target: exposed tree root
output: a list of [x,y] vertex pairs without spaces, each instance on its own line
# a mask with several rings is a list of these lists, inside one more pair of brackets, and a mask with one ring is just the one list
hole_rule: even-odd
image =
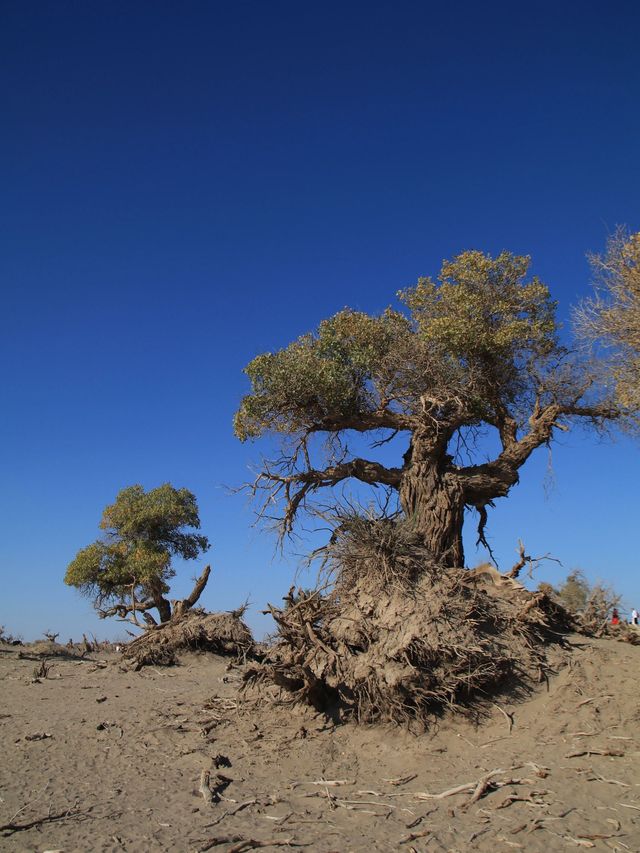
[[207,651],[222,655],[244,658],[253,654],[255,646],[250,630],[241,619],[242,612],[208,613],[202,610],[188,610],[183,615],[172,618],[169,622],[153,627],[129,643],[123,651],[123,658],[139,668],[145,665],[169,665],[175,663],[180,652],[191,650]]
[[492,697],[508,686],[511,691],[525,690],[529,681],[541,681],[547,668],[547,650],[562,641],[562,632],[571,626],[566,612],[543,594],[532,594],[514,579],[505,577],[494,569],[474,572],[431,566],[403,523],[359,519],[337,530],[328,551],[335,573],[335,585],[329,595],[290,591],[283,609],[269,608],[278,626],[278,640],[262,664],[248,670],[247,682],[275,682],[295,702],[306,703],[321,711],[335,711],[363,722],[382,720],[427,725],[431,717],[446,708],[473,710],[491,703]]

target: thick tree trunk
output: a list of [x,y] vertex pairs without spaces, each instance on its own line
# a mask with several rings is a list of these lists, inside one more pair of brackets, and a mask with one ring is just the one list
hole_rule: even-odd
[[168,622],[171,618],[171,603],[161,595],[153,600],[158,612],[160,619],[160,623]]
[[406,517],[411,520],[436,562],[447,567],[464,566],[464,555],[462,537],[465,504],[463,490],[458,478],[451,472],[442,472],[437,464],[430,460],[426,462],[415,462],[409,465],[403,473],[399,489],[399,498]]

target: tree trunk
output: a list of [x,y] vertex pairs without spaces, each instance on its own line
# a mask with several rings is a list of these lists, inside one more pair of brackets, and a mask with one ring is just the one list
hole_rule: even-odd
[[462,537],[465,504],[463,490],[458,478],[452,472],[442,472],[434,461],[430,460],[426,462],[414,462],[404,471],[399,489],[399,498],[405,515],[415,526],[416,531],[422,536],[425,545],[432,554],[435,561],[446,567],[464,567],[464,555]]
[[168,622],[171,618],[171,603],[161,595],[156,598],[154,598],[154,603],[158,611],[160,619],[160,623]]
[[181,617],[197,603],[208,581],[211,569],[209,565],[206,565],[200,577],[195,580],[194,587],[190,595],[186,599],[180,600],[173,601],[173,614],[172,618],[176,619]]

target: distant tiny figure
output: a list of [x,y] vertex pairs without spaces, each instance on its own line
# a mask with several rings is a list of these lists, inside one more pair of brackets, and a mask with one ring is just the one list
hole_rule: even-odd
[[633,608],[631,612],[631,623],[635,625],[638,625],[639,615],[637,609]]
[[611,622],[612,625],[618,625],[620,622],[619,614],[617,608],[613,608]]

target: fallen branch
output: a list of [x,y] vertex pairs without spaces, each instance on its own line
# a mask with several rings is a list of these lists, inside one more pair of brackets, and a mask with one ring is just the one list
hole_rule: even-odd
[[507,721],[509,734],[511,734],[513,728],[514,722],[514,714],[507,712],[496,703],[494,702],[493,704],[504,716]]
[[266,841],[253,839],[247,839],[239,835],[234,836],[216,837],[210,839],[198,848],[198,853],[205,853],[215,847],[224,844],[233,844],[225,853],[241,853],[253,849],[267,847],[288,847],[295,846],[300,847],[305,845],[295,843],[293,839],[275,840]]
[[290,847],[294,846],[301,847],[306,845],[294,843],[292,839],[274,840],[265,841],[252,839],[248,839],[229,848],[227,853],[243,853],[246,851],[257,848],[272,847]]
[[619,750],[603,750],[594,748],[586,750],[570,752],[563,757],[567,758],[571,758],[596,755],[615,757],[624,757],[625,753]]
[[408,783],[416,778],[418,774],[412,774],[402,777],[385,779],[381,780],[394,786],[400,786]]
[[497,772],[503,772],[501,771],[494,771],[488,774],[487,774],[479,780],[470,799],[461,807],[464,811],[476,802],[485,794],[487,790],[492,784],[492,776],[496,775]]
[[63,812],[54,813],[50,812],[48,815],[23,823],[16,823],[13,818],[7,823],[0,825],[0,831],[6,836],[10,835],[16,832],[23,831],[39,826],[45,823],[50,823],[59,822],[68,819],[86,816],[86,813],[78,810],[70,809]]
[[411,842],[420,838],[424,838],[432,834],[432,830],[431,829],[413,833],[409,833],[406,837],[400,839],[398,843],[403,844]]
[[414,797],[419,800],[443,799],[455,795],[469,791],[475,791],[484,782],[489,780],[494,776],[506,772],[501,769],[496,769],[485,775],[479,780],[474,782],[469,782],[446,790],[437,794],[433,794],[426,792],[419,792],[414,794]]
[[243,840],[242,836],[237,835],[233,836],[215,837],[209,839],[198,848],[198,853],[202,853],[222,844],[231,844]]
[[233,808],[226,810],[213,821],[205,824],[203,828],[210,828],[215,826],[222,822],[226,817],[234,815],[246,808],[259,802],[256,798],[252,798],[237,805]]
[[516,802],[522,802],[539,807],[543,807],[547,804],[540,800],[535,800],[531,795],[527,797],[522,797],[515,795],[510,795],[494,807],[497,810],[505,808]]
[[597,774],[595,774],[593,778],[586,781],[596,781],[604,783],[613,784],[624,787],[631,787],[630,783],[626,783],[615,779],[608,779]]

